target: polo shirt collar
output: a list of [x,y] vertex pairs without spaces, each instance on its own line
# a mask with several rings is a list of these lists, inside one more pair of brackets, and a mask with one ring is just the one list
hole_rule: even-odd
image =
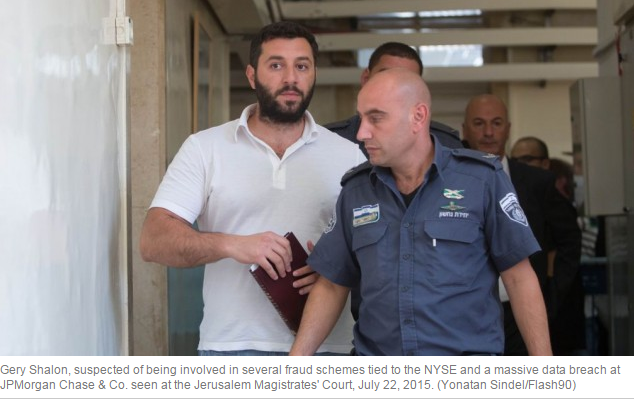
[[[318,127],[310,112],[307,111],[304,113],[305,121],[304,129],[301,138],[304,143],[314,142],[319,134]],[[255,112],[257,104],[251,104],[244,109],[238,121],[238,125],[234,137],[236,142],[240,133],[254,137],[248,127],[248,118]]]

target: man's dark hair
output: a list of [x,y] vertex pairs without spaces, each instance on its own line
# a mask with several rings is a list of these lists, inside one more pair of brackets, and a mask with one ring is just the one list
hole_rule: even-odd
[[549,153],[548,148],[544,141],[536,137],[529,136],[527,137],[523,137],[517,140],[517,142],[532,142],[537,145],[539,152],[541,158],[545,159],[549,159]]
[[318,45],[313,34],[303,26],[297,23],[289,21],[280,21],[268,25],[261,29],[259,33],[251,40],[249,62],[254,69],[257,69],[258,60],[262,52],[262,44],[271,40],[280,38],[287,39],[303,38],[307,40],[312,49],[314,61],[316,64],[318,51]]
[[419,66],[419,72],[422,76],[423,68],[423,64],[417,51],[409,45],[399,42],[386,42],[375,49],[370,58],[368,68],[371,71],[377,64],[382,56],[386,55],[410,59],[416,61]]

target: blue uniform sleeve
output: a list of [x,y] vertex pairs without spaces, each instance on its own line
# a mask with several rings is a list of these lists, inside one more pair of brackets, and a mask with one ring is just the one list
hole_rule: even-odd
[[351,248],[351,244],[350,227],[345,226],[351,221],[345,212],[343,206],[343,191],[339,196],[331,221],[316,245],[308,260],[308,264],[317,272],[336,284],[347,287],[353,287],[358,285],[360,277],[358,265]]
[[499,271],[503,271],[510,268],[539,250],[539,245],[533,234],[523,210],[520,205],[514,188],[508,175],[501,169],[494,172],[494,180],[488,193],[490,198],[487,203],[488,207],[485,230],[492,260]]

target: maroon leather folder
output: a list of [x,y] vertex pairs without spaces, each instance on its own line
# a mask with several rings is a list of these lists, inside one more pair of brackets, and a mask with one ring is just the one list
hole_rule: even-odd
[[[288,272],[284,278],[280,277],[274,281],[265,270],[260,266],[256,266],[258,268],[250,270],[251,273],[292,333],[296,334],[300,323],[304,307],[307,299],[307,295],[299,295],[299,289],[292,286],[293,282],[302,277],[292,276],[292,272]],[[305,266],[308,255],[303,247],[292,232],[288,232],[285,236],[290,242],[293,257],[291,264],[292,271]]]

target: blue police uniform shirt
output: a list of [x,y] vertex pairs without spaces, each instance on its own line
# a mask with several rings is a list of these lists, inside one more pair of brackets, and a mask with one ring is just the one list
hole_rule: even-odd
[[498,275],[540,249],[532,234],[509,179],[495,156],[468,149],[448,149],[434,139],[435,145],[434,160],[410,206],[406,207],[389,169],[363,164],[346,175],[331,223],[318,242],[308,260],[309,265],[332,282],[347,287],[360,286],[361,301],[358,320],[354,329],[354,346],[358,355],[443,355],[502,354],[504,339],[501,307],[497,286]]

